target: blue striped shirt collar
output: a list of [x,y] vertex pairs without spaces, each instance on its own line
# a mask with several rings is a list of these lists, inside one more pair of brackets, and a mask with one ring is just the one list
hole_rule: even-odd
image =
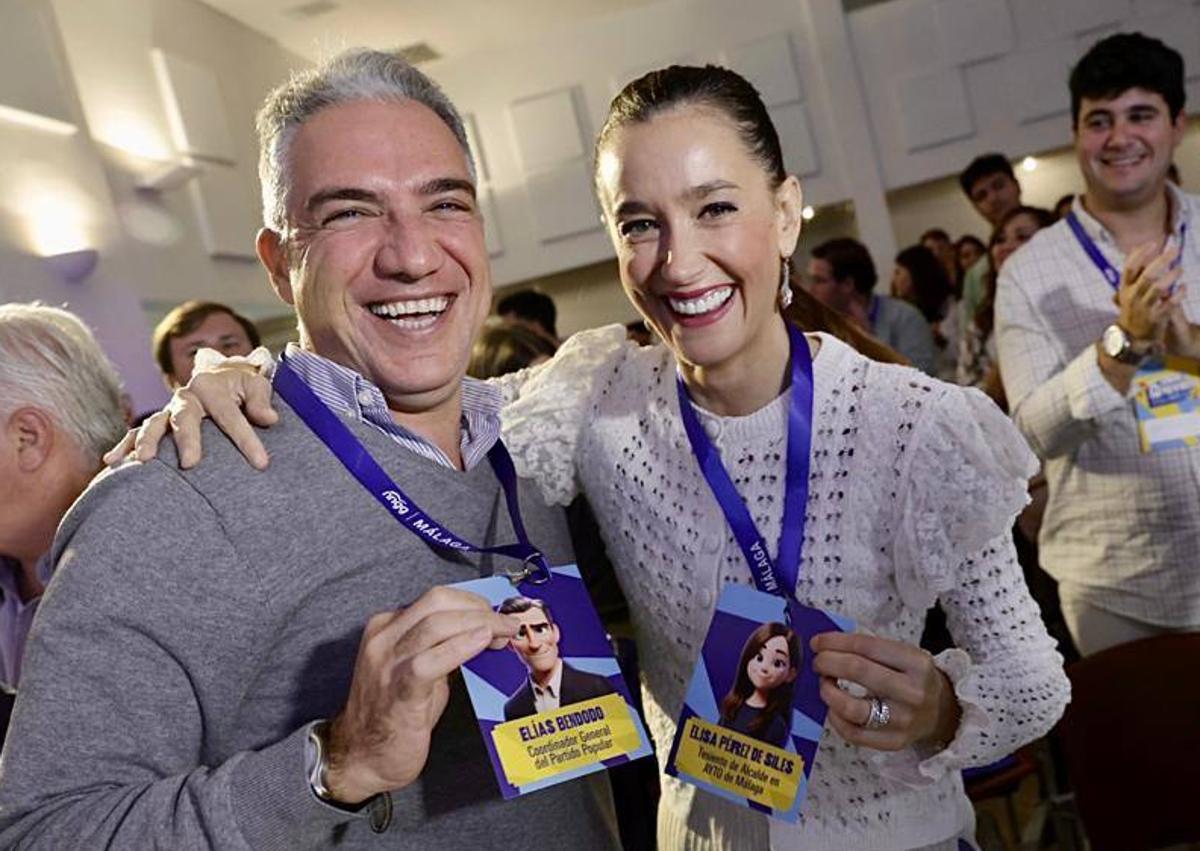
[[[334,411],[343,412],[383,433],[403,447],[448,468],[455,466],[440,448],[420,435],[395,422],[380,388],[351,369],[290,343],[285,354],[289,365],[323,403]],[[485,458],[500,436],[501,391],[485,382],[465,376],[462,380],[462,413],[460,447],[465,468],[469,470]]]

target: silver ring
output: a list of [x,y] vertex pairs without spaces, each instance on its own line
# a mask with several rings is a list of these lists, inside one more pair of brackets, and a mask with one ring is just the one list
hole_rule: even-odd
[[889,705],[885,699],[875,697],[870,698],[870,713],[868,718],[863,726],[867,729],[880,729],[886,727],[890,720],[891,714]]

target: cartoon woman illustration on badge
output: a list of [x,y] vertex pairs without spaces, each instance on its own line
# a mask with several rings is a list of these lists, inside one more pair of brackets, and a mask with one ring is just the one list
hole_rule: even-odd
[[795,631],[783,623],[769,622],[761,625],[747,639],[741,654],[737,676],[733,686],[721,703],[720,725],[778,747],[785,746],[790,727],[794,686],[802,656],[800,640]]

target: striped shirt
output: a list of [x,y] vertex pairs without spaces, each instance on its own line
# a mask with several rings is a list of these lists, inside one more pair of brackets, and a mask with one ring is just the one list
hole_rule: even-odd
[[[1002,377],[1015,421],[1045,465],[1050,497],[1040,535],[1040,562],[1057,580],[1073,585],[1076,595],[1093,606],[1147,623],[1165,627],[1200,627],[1200,573],[1195,562],[1200,543],[1200,445],[1152,453],[1142,453],[1132,401],[1115,390],[1101,374],[1096,343],[1117,314],[1112,288],[1081,246],[1065,220],[1043,230],[1008,259],[999,277],[996,301],[996,332]],[[1183,308],[1192,322],[1200,321],[1200,198],[1172,189],[1175,239],[1186,224],[1182,282],[1188,286]],[[1120,270],[1125,262],[1113,236],[1075,200],[1074,213],[1112,266]]]
[[[441,465],[453,468],[457,467],[440,448],[420,435],[395,422],[381,390],[355,371],[290,343],[284,356],[288,364],[323,403],[333,411],[346,413],[358,421],[375,428],[401,446]],[[503,401],[500,391],[484,382],[465,376],[462,380],[462,408],[460,448],[465,469],[471,469],[484,458],[500,437],[500,409]]]
[[[19,562],[0,555],[0,690],[12,692],[17,689],[26,639],[41,596],[23,602],[19,597],[17,573],[21,570]],[[43,586],[49,582],[54,565],[47,551],[35,565],[36,576]]]

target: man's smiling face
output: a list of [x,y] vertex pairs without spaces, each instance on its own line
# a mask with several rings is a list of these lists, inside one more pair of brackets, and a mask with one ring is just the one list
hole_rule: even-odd
[[1172,120],[1166,100],[1158,93],[1135,87],[1127,90],[1112,98],[1082,98],[1075,130],[1075,145],[1078,162],[1091,196],[1108,207],[1127,208],[1140,206],[1161,190],[1176,147],[1182,139],[1185,127],[1184,113]]
[[356,371],[381,388],[392,409],[417,411],[431,408],[456,394],[475,338],[491,305],[491,281],[482,225],[466,155],[451,130],[431,109],[414,101],[392,102],[354,101],[325,108],[297,129],[288,160],[287,232],[273,262],[260,237],[260,250],[279,295],[297,307],[303,346]]

